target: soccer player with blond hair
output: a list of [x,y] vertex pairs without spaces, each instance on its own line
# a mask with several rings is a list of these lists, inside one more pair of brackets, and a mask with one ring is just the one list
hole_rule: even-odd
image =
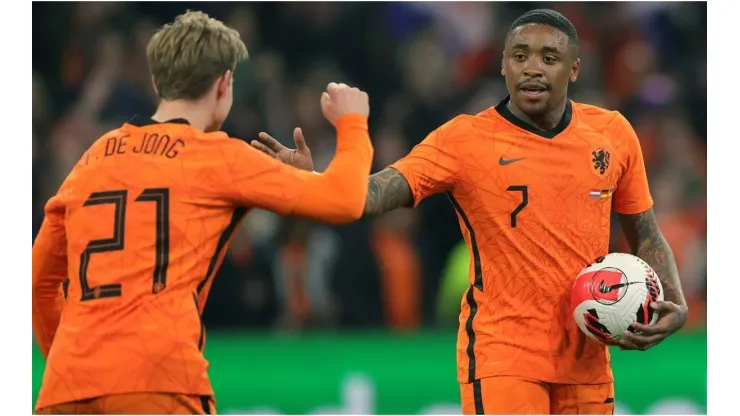
[[222,261],[234,231],[252,207],[339,225],[362,217],[373,151],[368,132],[369,99],[366,93],[343,84],[330,83],[320,102],[324,116],[337,128],[337,152],[324,174],[299,170],[274,159],[219,130],[232,105],[232,75],[238,63],[247,58],[247,49],[236,31],[201,12],[188,12],[161,28],[150,40],[147,53],[153,84],[161,102],[153,117],[135,117],[115,130],[105,133],[86,151],[45,208],[45,219],[33,246],[32,295],[34,335],[47,363],[36,407],[37,414],[213,414],[215,396],[208,375],[208,363],[202,353],[206,338],[201,316],[214,277]]

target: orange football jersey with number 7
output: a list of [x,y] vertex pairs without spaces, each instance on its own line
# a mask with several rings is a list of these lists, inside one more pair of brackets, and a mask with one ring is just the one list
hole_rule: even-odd
[[547,131],[538,130],[516,118],[507,108],[508,98],[499,105],[475,115],[460,115],[433,132],[404,158],[393,165],[409,182],[416,205],[431,194],[446,193],[457,212],[462,233],[470,252],[470,286],[462,298],[457,350],[458,380],[464,384],[488,376],[515,376],[556,383],[605,383],[613,380],[607,348],[589,340],[577,327],[571,315],[569,300],[573,281],[582,267],[608,252],[611,210],[625,214],[644,212],[653,206],[638,138],[627,120],[617,112],[569,101],[563,119],[555,129]]

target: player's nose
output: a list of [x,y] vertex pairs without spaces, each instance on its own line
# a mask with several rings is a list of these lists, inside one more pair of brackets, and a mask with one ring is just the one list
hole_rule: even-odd
[[525,77],[530,78],[541,78],[543,75],[543,73],[539,68],[531,66],[533,67],[528,67],[524,69],[523,74]]

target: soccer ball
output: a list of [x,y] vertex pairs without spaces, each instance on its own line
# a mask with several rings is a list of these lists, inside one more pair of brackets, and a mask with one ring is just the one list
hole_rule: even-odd
[[571,306],[574,318],[579,328],[590,338],[605,345],[615,345],[627,330],[633,331],[631,325],[635,322],[643,324],[654,324],[659,316],[649,306],[652,301],[663,301],[664,295],[660,281],[653,269],[640,258],[627,253],[612,253],[605,256],[600,257],[592,264],[587,265],[577,276],[571,292]]

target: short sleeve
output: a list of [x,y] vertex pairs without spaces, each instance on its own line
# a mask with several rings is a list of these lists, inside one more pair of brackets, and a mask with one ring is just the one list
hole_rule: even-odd
[[643,155],[639,140],[636,133],[624,116],[619,114],[609,126],[607,133],[614,136],[614,140],[622,147],[623,169],[614,194],[613,207],[614,211],[620,214],[635,214],[647,211],[653,206],[653,200],[650,193]]
[[459,138],[467,134],[465,128],[466,124],[462,116],[458,116],[430,133],[422,142],[415,146],[408,155],[390,166],[400,172],[409,184],[414,200],[414,206],[418,205],[423,199],[435,194],[451,191],[459,177],[461,166],[458,149]]

